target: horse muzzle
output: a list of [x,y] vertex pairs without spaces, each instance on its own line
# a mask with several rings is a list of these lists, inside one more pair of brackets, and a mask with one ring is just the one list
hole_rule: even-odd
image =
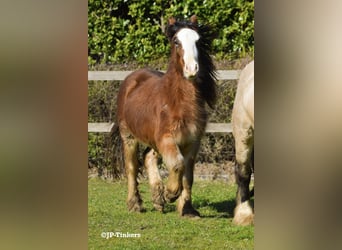
[[184,77],[187,79],[193,79],[195,77],[199,70],[198,63],[195,63],[191,64],[185,64],[183,74],[184,72]]

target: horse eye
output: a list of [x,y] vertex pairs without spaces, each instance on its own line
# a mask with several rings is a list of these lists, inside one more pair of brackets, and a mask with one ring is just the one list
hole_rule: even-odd
[[174,43],[177,48],[179,45],[179,41],[176,37],[174,40]]

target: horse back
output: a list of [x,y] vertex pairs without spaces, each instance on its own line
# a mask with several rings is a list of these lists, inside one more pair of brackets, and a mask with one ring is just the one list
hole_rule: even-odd
[[121,109],[119,109],[124,107],[128,98],[133,95],[140,96],[144,96],[148,95],[151,90],[155,87],[155,84],[151,84],[159,81],[164,74],[164,73],[158,71],[147,69],[142,69],[133,72],[127,76],[120,86],[117,102],[118,106],[118,115],[120,116]]
[[130,134],[133,134],[142,141],[153,146],[153,142],[154,128],[158,126],[156,116],[159,111],[154,107],[162,105],[156,105],[159,101],[159,94],[162,87],[160,83],[162,77],[164,73],[157,71],[146,69],[141,69],[134,72],[127,76],[120,86],[117,101],[117,119],[121,132],[125,131]]

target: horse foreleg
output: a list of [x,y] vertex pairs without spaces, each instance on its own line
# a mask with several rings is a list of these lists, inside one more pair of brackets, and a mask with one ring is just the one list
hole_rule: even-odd
[[183,154],[185,155],[185,169],[183,178],[182,182],[183,186],[183,189],[181,195],[178,200],[177,209],[179,213],[181,216],[190,217],[199,217],[200,215],[198,211],[193,208],[192,203],[191,195],[193,180],[193,174],[196,154],[197,154],[199,146],[199,142],[195,147],[193,147],[191,152]]
[[181,216],[192,217],[200,217],[200,213],[192,206],[191,193],[194,176],[194,171],[195,159],[198,149],[198,145],[194,152],[192,152],[186,155],[185,160],[185,169],[183,179],[183,190],[181,195],[178,200],[177,209],[178,211]]
[[248,132],[244,133],[244,137],[242,133],[235,137],[236,158],[235,173],[236,181],[238,188],[236,198],[236,207],[234,211],[234,216],[233,223],[237,225],[251,225],[254,221],[254,216],[253,211],[249,202],[251,193],[249,189],[250,180],[252,171],[250,164],[252,149],[252,141],[248,137]]
[[158,168],[158,155],[153,149],[149,149],[151,150],[146,154],[145,159],[145,165],[147,172],[149,180],[149,183],[151,187],[152,201],[155,209],[162,212],[163,210],[165,201],[164,200],[164,188],[163,184]]
[[161,155],[162,155],[163,161],[166,165],[169,171],[169,174],[165,192],[164,197],[167,202],[174,202],[178,198],[181,193],[182,189],[182,181],[184,170],[184,158],[174,140],[172,136],[165,136],[158,145],[158,149]]
[[254,219],[254,215],[249,201],[250,197],[249,185],[250,181],[250,172],[245,170],[249,169],[249,166],[245,164],[241,164],[237,163],[235,167],[235,172],[236,180],[238,187],[236,198],[236,206],[234,212],[234,216],[233,223],[237,225],[249,225],[253,223]]
[[129,136],[123,138],[124,158],[128,184],[128,189],[127,206],[129,211],[135,211],[140,212],[144,211],[142,204],[142,200],[138,188],[138,182],[137,180],[139,163],[137,157],[137,141]]

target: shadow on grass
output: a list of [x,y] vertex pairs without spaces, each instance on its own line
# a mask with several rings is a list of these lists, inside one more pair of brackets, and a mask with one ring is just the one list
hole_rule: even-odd
[[[217,210],[215,211],[220,214],[215,215],[203,215],[200,217],[207,218],[232,218],[235,205],[235,200],[223,200],[225,201],[213,202],[208,202],[205,207],[209,207],[210,209]],[[202,206],[195,204],[194,203],[194,207],[199,208]]]
[[[217,210],[215,211],[220,214],[215,215],[201,215],[201,217],[206,218],[233,218],[234,214],[234,209],[236,205],[235,199],[231,200],[227,200],[216,202],[210,202],[207,200],[201,200],[193,202],[194,209],[198,209],[202,207],[209,207],[210,209]],[[254,198],[250,199],[250,203],[254,211]]]
[[175,203],[166,203],[164,209],[164,213],[169,213],[174,212],[176,211],[176,207]]

